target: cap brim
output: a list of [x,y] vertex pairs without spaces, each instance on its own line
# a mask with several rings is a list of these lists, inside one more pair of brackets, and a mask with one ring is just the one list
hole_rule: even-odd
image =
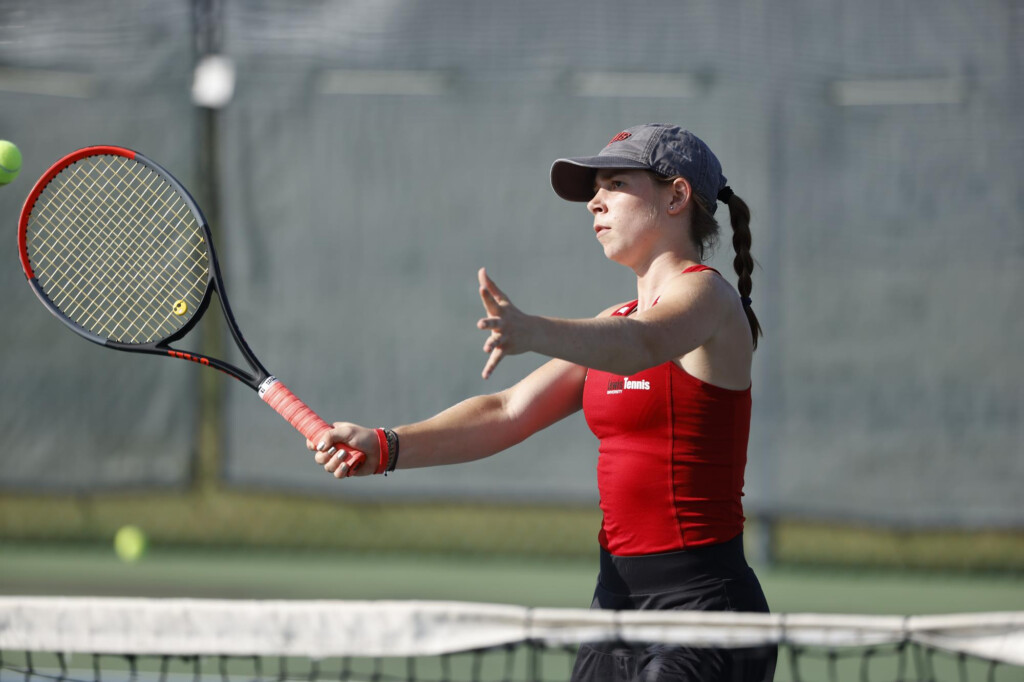
[[565,200],[577,202],[586,202],[593,198],[596,172],[602,169],[649,169],[646,164],[627,158],[605,155],[601,156],[557,159],[553,164],[550,173],[552,187],[556,194]]

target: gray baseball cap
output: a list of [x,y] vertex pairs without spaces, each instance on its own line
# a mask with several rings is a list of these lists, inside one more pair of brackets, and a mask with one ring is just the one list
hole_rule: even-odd
[[701,198],[705,207],[712,213],[716,211],[719,192],[726,186],[726,178],[722,174],[720,162],[705,143],[694,134],[677,126],[665,124],[644,124],[629,128],[617,134],[596,156],[557,159],[551,167],[551,183],[556,194],[569,201],[586,202],[593,198],[595,176],[598,169],[639,169],[648,170],[665,177],[682,176],[689,180],[694,193]]

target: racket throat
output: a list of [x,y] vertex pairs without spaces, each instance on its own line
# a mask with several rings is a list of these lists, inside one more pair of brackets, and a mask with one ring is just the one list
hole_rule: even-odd
[[260,383],[257,389],[260,398],[265,400],[265,396],[272,388],[276,384],[280,382],[275,376],[269,376]]

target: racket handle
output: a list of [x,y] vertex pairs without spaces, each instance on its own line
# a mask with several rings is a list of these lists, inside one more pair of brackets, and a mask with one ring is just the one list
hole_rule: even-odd
[[[310,408],[290,391],[282,382],[273,377],[269,378],[261,384],[258,391],[260,397],[304,436],[314,444],[318,444],[324,440],[332,427],[321,418]],[[349,470],[354,471],[366,458],[365,454],[360,451],[348,448],[352,453],[352,459]]]

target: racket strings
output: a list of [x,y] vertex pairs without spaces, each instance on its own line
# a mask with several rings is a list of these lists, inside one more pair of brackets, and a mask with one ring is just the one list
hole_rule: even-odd
[[[115,289],[111,289],[111,284],[115,284],[108,275],[105,279],[102,273],[116,274],[118,270],[104,270],[101,264],[92,263],[89,274],[96,278],[100,288],[114,293],[114,299],[102,297],[90,298],[90,291],[82,287],[79,282],[73,282],[62,295],[54,296],[70,316],[97,327],[104,335],[117,338],[125,334],[116,334],[116,317],[126,304],[131,304]],[[136,337],[154,331],[151,320],[138,317],[138,323],[128,325],[128,332]],[[139,286],[127,286],[126,294],[138,293]],[[114,256],[124,257],[125,253],[114,250]],[[121,286],[124,287],[125,277],[121,276]],[[130,276],[137,278],[137,274],[128,272]],[[152,283],[143,282],[143,285],[152,286]]]
[[[110,250],[108,245],[106,251],[96,249],[100,245],[97,241],[97,237],[102,237],[104,233],[96,230],[97,220],[93,219],[90,225],[89,221],[85,225],[94,228],[82,235],[82,239],[70,253],[63,253],[59,265],[66,268],[72,259],[81,259],[84,252],[106,254],[115,258],[124,258],[126,253],[124,248]],[[68,311],[89,320],[90,316],[79,313],[76,306],[81,308],[83,291],[78,282],[73,282],[67,290],[64,297],[55,297],[68,307]],[[111,268],[109,257],[107,262],[92,263],[94,277],[96,273],[96,266],[101,266],[101,272],[106,273],[106,281],[102,274],[99,278],[99,284],[109,286],[109,278],[120,271]],[[102,217],[107,221],[121,221],[129,216],[113,215],[108,212]],[[59,210],[62,206],[58,205],[56,213],[61,220],[67,221],[67,215],[61,215]],[[67,230],[63,229],[58,235],[63,239],[68,239]],[[68,187],[63,187],[63,199],[67,200]],[[71,302],[75,305],[68,305],[68,296],[74,296]],[[81,169],[76,167],[75,173],[80,175]],[[122,213],[124,208],[118,208],[116,213]],[[78,191],[84,191],[84,187],[79,187]],[[66,227],[67,223],[61,223]],[[65,184],[76,184],[73,182]]]
[[142,164],[118,156],[106,155],[85,158],[63,170],[44,190],[30,216],[28,230],[29,255],[42,290],[67,317],[89,331],[109,339],[127,343],[147,343],[169,336],[186,324],[203,300],[208,282],[209,258],[201,227],[183,197],[163,177]]
[[[73,246],[70,252],[61,252],[61,262],[56,265],[69,271],[69,265],[80,262],[85,253],[97,253],[118,256],[123,254],[123,250],[103,251],[96,248],[102,247],[97,238],[101,236],[102,232],[97,231],[97,222],[94,216],[85,215],[87,231],[82,233],[78,242],[67,242]],[[54,301],[71,316],[93,322],[100,322],[87,310],[83,311],[83,306],[88,302],[83,298],[86,294],[81,285],[81,280],[70,281],[66,288],[55,291]],[[75,168],[73,174],[58,193],[63,202],[54,206],[54,213],[58,219],[66,222],[57,222],[63,228],[54,236],[65,242],[69,237],[67,229],[69,216],[61,214],[61,210],[67,207],[66,203],[71,194],[68,185],[79,184],[78,191],[82,191],[80,182],[74,183],[74,174],[81,173],[81,168]],[[112,272],[109,262],[86,262],[101,288],[109,290],[109,282],[105,281],[103,273]],[[119,220],[120,216],[104,215],[108,222],[112,217]],[[95,212],[96,206],[85,206]],[[108,304],[103,310],[110,310]]]
[[[99,278],[99,283],[110,289],[113,277],[118,279],[118,286],[127,289],[127,293],[137,295],[142,287],[150,288],[156,283],[152,281],[146,282],[147,275],[139,270],[145,261],[137,258],[132,258],[125,248],[121,248],[115,243],[111,249],[109,244],[101,244],[102,247],[94,252],[106,255],[105,260],[92,263],[92,274]],[[109,211],[103,216],[109,220],[123,219],[128,221],[127,226],[137,231],[139,222],[131,217],[140,215],[141,208],[138,204],[139,193],[129,188],[135,197],[131,207],[132,211],[125,212],[123,206],[116,209],[117,213],[126,213],[126,215],[109,215]],[[146,333],[160,329],[153,325],[152,312],[147,319],[139,318],[139,327],[132,331]],[[82,292],[80,287],[72,287],[67,293],[77,296],[74,302],[77,306],[68,308],[71,314],[79,314]],[[85,236],[93,238],[93,243],[87,245],[96,248],[95,237],[107,234],[93,229]],[[131,305],[133,300],[120,297],[114,302],[120,305]],[[95,191],[96,187],[81,187],[82,183],[79,179],[77,191]],[[87,321],[100,322],[90,315],[85,315]],[[101,329],[109,334],[111,328],[101,325]],[[115,308],[108,303],[103,309],[108,311]],[[134,265],[136,272],[130,271]],[[151,174],[150,183],[155,175]],[[174,191],[168,188],[166,193]],[[119,268],[118,260],[123,267]],[[115,287],[114,292],[119,293]]]
[[[140,294],[140,286],[132,284],[141,280],[140,285],[151,287],[158,284],[151,280],[146,282],[147,275],[141,271],[142,260],[133,258],[123,249],[118,249],[116,244],[113,250],[97,251],[107,255],[106,261],[96,264],[93,274],[100,278],[101,283],[110,284],[113,278],[118,278],[118,286],[134,290],[127,293]],[[109,216],[113,218],[122,218],[128,221],[128,226],[137,230],[139,220],[133,220],[133,216],[140,216],[142,208],[138,204],[138,193],[133,191],[136,197],[129,212],[124,216]],[[151,330],[158,331],[160,326],[153,327],[154,308],[148,319],[142,320],[139,332],[145,333]],[[118,303],[132,305],[132,300],[121,299]],[[79,187],[79,191],[87,191],[96,187]],[[149,184],[158,176],[150,173]],[[169,187],[161,194],[174,193]],[[123,207],[118,207],[116,212],[123,213]],[[110,275],[104,283],[104,275]],[[123,265],[124,269],[118,269],[118,265]],[[135,311],[144,314],[145,310]],[[157,195],[162,201],[163,195]],[[129,271],[135,266],[135,272]],[[159,247],[167,247],[165,243]],[[183,217],[178,213],[177,218]]]
[[[118,249],[116,243],[111,251],[96,250],[111,246],[102,244],[97,238],[103,235],[97,229],[96,220],[88,225],[91,229],[81,235],[81,241],[70,255],[79,258],[85,253],[94,252],[107,255],[103,262],[85,262],[90,268],[90,273],[96,277],[101,288],[110,290],[111,279],[118,277],[123,283],[126,278],[112,267],[114,263],[109,262],[111,258],[126,257],[124,249]],[[86,293],[80,285],[81,280],[71,282],[66,289],[56,291],[55,303],[65,308],[68,314],[98,324],[103,331],[110,331],[93,313],[98,311],[83,307],[88,301],[83,299]],[[66,268],[74,261],[68,258],[69,253],[63,253],[60,266]],[[67,229],[61,231],[60,237],[67,239]],[[96,310],[111,310],[108,300],[107,305]],[[122,219],[122,216],[114,216],[104,215],[109,219]],[[64,199],[67,199],[67,186],[63,189]],[[129,302],[122,299],[117,302],[124,304]],[[117,212],[122,213],[120,207]],[[61,216],[62,220],[68,216]]]

